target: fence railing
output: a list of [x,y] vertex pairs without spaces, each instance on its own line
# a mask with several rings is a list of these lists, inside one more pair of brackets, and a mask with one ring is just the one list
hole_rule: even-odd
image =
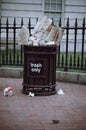
[[[66,72],[69,69],[75,69],[86,70],[86,41],[85,30],[86,32],[85,18],[83,18],[82,23],[83,24],[78,26],[78,21],[76,17],[74,25],[72,28],[70,24],[69,18],[67,18],[67,22],[65,27],[62,27],[65,31],[65,37],[66,38],[62,39],[62,42],[60,46],[58,46],[57,50],[57,63],[56,67],[59,68],[63,68]],[[23,18],[21,19],[21,23],[19,26],[17,22],[16,24],[16,20],[15,17],[12,25],[9,24],[9,20],[7,17],[6,24],[4,25],[2,24],[2,20],[0,17],[0,66],[6,65],[21,66],[24,64],[23,53],[23,47],[18,45],[17,38],[18,30],[24,25]],[[28,30],[31,35],[31,30],[35,29],[34,28],[31,23],[31,18],[29,18],[28,25]],[[62,46],[65,46],[65,49],[63,50],[61,50]],[[61,27],[61,20],[60,18],[59,25]],[[70,46],[70,51],[69,49]],[[77,49],[78,46],[78,51]],[[37,22],[37,19],[36,20]],[[71,37],[73,38],[70,38]]]

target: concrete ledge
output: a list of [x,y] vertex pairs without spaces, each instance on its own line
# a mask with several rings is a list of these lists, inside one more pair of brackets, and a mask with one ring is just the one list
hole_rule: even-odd
[[62,82],[76,83],[81,84],[86,84],[86,74],[84,73],[68,72],[57,71],[56,74],[56,80]]
[[[86,74],[85,73],[81,73],[69,72],[56,71],[56,81],[58,82],[62,82],[75,83],[82,84],[86,84]],[[0,77],[13,78],[23,78],[23,68],[0,68]]]
[[4,77],[9,78],[9,77],[12,78],[22,78],[23,76],[23,68],[0,68],[0,77]]

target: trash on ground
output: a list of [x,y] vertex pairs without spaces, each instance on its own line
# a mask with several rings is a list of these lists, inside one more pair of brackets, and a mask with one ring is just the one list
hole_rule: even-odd
[[12,96],[13,95],[13,91],[12,87],[8,87],[4,89],[4,96]]
[[30,91],[28,96],[33,97],[35,96],[34,93],[31,92]]
[[21,45],[26,45],[41,46],[56,45],[58,46],[60,43],[64,32],[64,28],[63,30],[62,28],[55,25],[52,25],[52,21],[53,23],[52,19],[50,19],[46,16],[43,17],[38,19],[38,21],[35,27],[34,28],[33,32],[32,32],[31,36],[30,36],[28,28],[23,25],[19,32],[18,39],[18,44]]
[[58,95],[64,95],[64,93],[62,89],[59,89],[57,92]]

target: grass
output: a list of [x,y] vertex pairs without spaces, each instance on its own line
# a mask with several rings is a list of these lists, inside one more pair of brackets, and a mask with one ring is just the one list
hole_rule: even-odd
[[[11,50],[7,50],[9,51],[7,52],[3,50],[0,52],[0,60],[1,64],[5,65],[6,64],[10,65],[15,66],[20,66],[20,64],[22,64],[24,60],[23,58],[23,54],[20,50],[16,50],[15,53]],[[6,59],[7,59],[7,60],[6,61]],[[15,59],[15,60],[14,61],[14,59]],[[6,63],[6,62],[7,62],[8,63]],[[6,66],[7,66],[8,65],[6,65]]]
[[[82,60],[82,56],[80,52],[76,52],[76,57],[74,57],[74,53],[72,52],[68,52],[67,63],[68,71],[71,72],[69,71],[74,72],[81,72],[86,73],[86,52],[82,53],[84,54],[83,57],[83,62]],[[66,64],[66,53],[65,52],[61,52],[60,55],[60,64],[58,64],[59,60],[58,59],[58,54],[57,57],[57,70],[64,71]],[[73,69],[70,69],[71,68]]]

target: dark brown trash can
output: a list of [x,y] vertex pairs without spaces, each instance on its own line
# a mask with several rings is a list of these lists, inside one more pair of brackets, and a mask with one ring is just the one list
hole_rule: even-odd
[[42,96],[45,95],[51,95],[56,93],[56,57],[57,47],[55,46],[34,46],[24,45],[24,64],[23,81],[23,90],[22,88],[23,93],[28,94],[30,93],[28,92],[31,92],[35,94],[36,95]]

